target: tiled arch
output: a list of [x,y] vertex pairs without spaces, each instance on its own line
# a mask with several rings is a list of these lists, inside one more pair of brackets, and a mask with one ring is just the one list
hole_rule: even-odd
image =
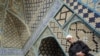
[[53,37],[49,37],[42,39],[39,49],[39,56],[65,56],[65,55],[57,42]]
[[[88,46],[89,44],[89,48],[90,47],[92,51],[91,52],[95,55],[96,53],[97,55],[99,51],[100,53],[100,48],[99,39],[100,41],[99,35],[98,37],[95,30],[97,30],[92,27],[91,26],[93,25],[91,25],[85,20],[81,17],[80,18],[80,14],[74,13],[70,8],[66,7],[68,5],[63,6],[62,8],[55,17],[56,23],[53,22],[55,21],[51,22],[51,24],[50,28],[52,28],[54,33],[57,33],[55,34],[58,38],[60,43],[61,40],[61,44],[63,47],[64,45],[64,47],[67,51],[66,50],[66,54],[68,50],[70,44],[67,42],[66,42],[65,38],[62,37],[66,37],[63,35],[66,35],[70,33],[71,34],[75,37],[76,40],[80,39],[80,40],[84,41]],[[53,29],[57,29],[60,28],[61,32],[60,31],[56,31]],[[68,14],[67,13],[69,12],[73,14],[69,14],[69,16],[67,19]],[[58,27],[55,26],[59,25],[58,26]],[[63,45],[62,43],[63,43],[65,44]],[[60,34],[58,34],[59,32]],[[60,35],[60,37],[58,36]],[[63,41],[62,40],[63,38]]]

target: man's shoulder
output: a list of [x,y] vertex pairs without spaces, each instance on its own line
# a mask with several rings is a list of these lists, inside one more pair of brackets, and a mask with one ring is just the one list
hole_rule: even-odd
[[77,40],[76,43],[83,43],[83,41],[79,40]]

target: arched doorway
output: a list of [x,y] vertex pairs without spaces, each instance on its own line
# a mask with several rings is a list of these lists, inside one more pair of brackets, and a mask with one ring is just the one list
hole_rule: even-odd
[[53,37],[46,37],[48,38],[44,38],[41,42],[39,49],[39,56],[65,56],[65,55],[57,42]]

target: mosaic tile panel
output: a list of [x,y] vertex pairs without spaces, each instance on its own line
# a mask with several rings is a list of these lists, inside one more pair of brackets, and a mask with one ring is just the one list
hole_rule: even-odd
[[5,5],[6,4],[2,4],[5,3],[5,0],[0,0],[0,48],[2,46],[1,42],[2,38],[3,30],[2,30],[4,21],[5,19],[4,20],[5,16],[5,7],[4,9]]
[[39,56],[65,56],[63,52],[58,44],[54,38],[50,37],[46,38],[44,38],[41,42],[39,49]]
[[52,4],[54,0],[25,0],[25,4],[24,2],[25,5],[24,6],[25,10],[24,8],[25,12],[25,20],[29,27],[31,32],[35,31],[38,26],[40,22],[43,18],[48,10]]
[[[89,0],[81,0],[85,5],[88,1]],[[91,2],[91,1],[90,0],[90,2]]]
[[0,4],[1,4],[5,3],[5,0],[0,0]]
[[0,5],[0,26],[3,27],[1,26],[4,20],[5,13],[5,9],[3,5]]
[[100,15],[98,15],[98,14],[93,12],[93,11],[89,9],[85,6],[78,2],[76,1],[78,0],[67,0],[66,3],[67,5],[68,3],[68,7],[69,5],[72,10],[73,10],[83,18],[91,25],[93,26],[91,27],[97,28],[99,29],[95,29],[99,31],[100,31],[100,26],[99,28],[100,24]]
[[67,45],[66,39],[63,32],[61,31],[64,31],[60,28],[59,27],[57,23],[53,21],[52,20],[49,24],[49,26],[52,31],[57,38],[59,42],[62,46],[64,51],[66,52],[68,48],[65,47],[67,46],[66,43]]
[[[100,38],[97,37],[92,30],[88,29],[87,26],[86,27],[83,23],[79,22],[78,22],[71,24],[71,25],[69,29],[69,33],[74,36],[75,40],[78,40],[79,39],[86,43],[91,49],[91,51],[89,51],[95,55],[96,53],[97,55],[99,51],[100,53],[99,49],[100,51],[100,43],[99,42]],[[55,35],[55,37],[56,35],[59,42],[62,46],[65,52],[67,53],[70,45],[66,40],[64,35],[62,31],[64,30],[60,28],[59,27],[57,23],[58,22],[51,21],[49,24],[49,26],[52,31]]]
[[90,8],[95,10],[98,12],[100,12],[100,11],[99,11],[95,9],[99,9],[100,8],[96,8],[99,6],[95,4],[98,4],[99,0],[80,0],[81,2],[85,4],[85,5],[90,7]]
[[19,39],[19,35],[16,28],[15,27],[14,22],[12,20],[13,17],[9,16],[11,17],[9,17],[6,19],[5,20],[3,27],[3,37],[1,42],[3,43],[1,43],[3,47],[10,47],[8,48],[13,47],[21,48],[21,40]]
[[63,26],[67,21],[68,23],[68,21],[72,15],[72,13],[69,9],[64,6],[63,7],[58,13],[55,17],[55,18],[60,25]]
[[2,33],[3,37],[0,39],[2,39],[1,42],[1,46],[7,48],[22,48],[28,39],[29,35],[27,34],[29,34],[24,24],[17,18],[13,15],[8,12],[7,15],[7,19],[6,17],[2,27],[3,29],[2,28],[3,32],[2,30],[3,34]]
[[[22,17],[23,20],[23,11],[24,13],[23,8],[23,0],[9,0],[8,9],[12,11],[14,13],[21,17]],[[6,4],[8,2],[7,0]]]
[[97,10],[100,14],[100,0],[98,0],[98,2],[96,4],[96,12]]
[[91,48],[91,52],[94,54],[97,53],[97,55],[100,49],[100,42],[99,44],[100,40],[99,42],[100,38],[97,37],[92,30],[88,29],[84,24],[80,22],[75,22],[77,23],[74,23],[70,26],[69,31],[70,34],[74,36],[75,40],[78,40],[79,39],[83,41]]
[[25,56],[34,56],[34,53],[32,47],[27,53]]
[[[92,9],[98,11],[96,12],[100,12],[98,9],[99,9],[97,4],[99,3],[99,0],[77,0],[80,2]],[[65,3],[71,1],[69,0],[63,0]],[[70,0],[72,1],[74,0]],[[99,7],[100,7],[100,6],[99,5]]]
[[87,2],[89,7],[93,9],[95,8],[95,2],[94,4],[93,0],[88,0],[88,2]]

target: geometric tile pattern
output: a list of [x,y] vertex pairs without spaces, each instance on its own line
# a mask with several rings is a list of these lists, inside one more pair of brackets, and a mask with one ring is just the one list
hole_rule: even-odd
[[96,11],[100,12],[100,0],[98,0],[97,5]]
[[70,27],[69,29],[69,33],[70,33],[74,36],[75,40],[78,40],[79,39],[85,42],[91,49],[91,51],[92,53],[99,52],[100,48],[100,38],[95,35],[93,31],[88,29],[84,24],[80,22],[75,22],[77,23],[73,23]]
[[66,47],[67,45],[66,46],[67,42],[65,36],[62,29],[60,28],[59,27],[57,23],[53,21],[50,21],[49,26],[54,35],[56,36],[58,41],[59,41],[59,44],[61,44],[63,48],[63,49],[66,53],[68,52],[66,52],[68,48]]
[[100,14],[100,3],[99,5],[100,1],[100,0],[77,0],[79,1],[92,9],[96,11],[98,11],[96,12]]
[[[2,40],[0,40],[0,45],[5,48],[5,47],[10,48],[22,48],[23,46],[26,42],[28,38],[27,31],[23,31],[23,29],[25,29],[24,25],[22,25],[18,19],[19,18],[14,17],[11,13],[10,15],[7,11],[7,17],[4,22],[3,27],[3,31],[4,29],[3,33]],[[30,31],[36,30],[36,29],[40,22],[43,18],[48,10],[52,4],[52,2],[55,0],[25,0],[24,6],[25,20],[24,18],[26,25],[27,23],[30,29]],[[88,29],[85,25],[79,22],[78,22],[76,23],[75,23],[70,26],[69,33],[70,33],[74,36],[75,36],[76,41],[78,39],[80,39],[86,43],[90,47],[92,51],[91,51],[92,53],[97,52],[99,52],[100,48],[100,39],[96,36],[95,35],[93,31]],[[62,27],[68,20],[69,20],[73,13],[68,8],[64,6],[59,12],[56,16],[55,18],[57,22],[54,21],[51,21],[48,26],[49,26],[51,30],[57,38],[57,39],[60,43],[62,46],[64,50],[65,51],[67,52],[69,46],[69,42],[68,44],[63,33],[63,29],[62,29],[58,26],[57,21]],[[72,9],[78,14],[86,20],[89,24],[93,25],[93,27],[100,31],[100,15],[99,15],[78,2],[76,1],[78,0],[66,0],[66,2],[71,8]],[[59,46],[55,40],[51,38],[46,38],[48,39],[43,39],[41,42],[41,44],[39,50],[40,51],[39,56],[64,56],[63,52],[62,51]],[[31,49],[27,54],[26,56],[33,56],[34,54],[32,52],[33,50]],[[1,13],[1,9],[2,9],[0,6],[0,18],[3,18],[5,16]],[[17,5],[11,6],[16,8],[13,8],[18,11],[18,8],[14,7]],[[18,2],[20,0],[16,0]],[[20,5],[19,3],[18,7]],[[1,0],[4,1],[6,0]],[[12,0],[8,0],[11,1],[12,1]],[[12,5],[11,3],[10,6]],[[14,2],[15,0],[13,0]],[[13,9],[12,7],[11,9]],[[1,23],[0,25],[1,26]]]
[[32,47],[26,54],[25,56],[33,56],[34,55]]
[[[5,6],[1,5],[0,6],[0,48],[1,46],[2,34],[3,34],[2,30],[3,26],[2,28],[5,18],[4,20],[5,12],[5,8],[2,8]],[[1,1],[0,0],[0,2],[1,2]]]
[[44,38],[41,42],[39,49],[39,56],[65,56],[63,52],[58,44],[54,38],[50,37],[46,38]]
[[12,14],[8,12],[7,13],[6,17],[8,17],[4,19],[4,22],[2,26],[2,34],[3,32],[2,37],[0,42],[2,43],[0,45],[5,48],[22,48],[28,39],[29,38],[29,34],[26,27],[25,26],[19,19]]
[[69,9],[64,6],[63,7],[58,13],[55,18],[60,25],[62,26],[69,20],[72,15],[72,13]]
[[0,0],[0,4],[5,4],[6,1],[4,0]]
[[96,5],[97,0],[80,0],[81,2],[88,6],[92,9],[96,8],[95,7],[95,3]]
[[96,8],[95,7],[96,1],[98,0],[88,0],[87,2],[89,7],[92,9]]
[[1,26],[4,20],[5,13],[5,9],[3,7],[5,6],[1,5],[0,6],[0,27],[1,25],[0,29],[2,26]]
[[16,47],[14,48],[22,48],[21,43],[21,39],[20,41],[19,35],[17,31],[15,26],[14,25],[13,20],[10,19],[15,19],[17,18],[13,17],[9,14],[7,15],[7,19],[5,19],[5,21],[3,25],[3,37],[1,41],[1,46],[5,48],[7,47],[9,48],[13,47],[12,48]]
[[27,25],[28,23],[29,28],[31,32],[35,31],[39,24],[42,19],[43,21],[43,18],[48,10],[52,4],[54,0],[25,0],[24,5],[24,9],[25,13],[24,11],[25,15],[25,21]]
[[100,31],[100,15],[98,15],[98,14],[93,12],[93,11],[89,9],[85,6],[80,3],[76,0],[67,0],[66,3],[69,7],[70,5],[70,8],[73,10],[84,19],[91,25],[92,25],[92,27],[97,28],[99,29],[96,29]]
[[[23,8],[23,1],[21,0],[9,0],[9,2],[8,6],[9,10],[13,12],[14,13],[16,13],[19,17],[23,17],[21,18],[22,20],[24,15],[23,11],[24,13]],[[7,2],[8,2],[8,1],[7,0]]]
[[[99,49],[100,51],[100,42],[99,44],[100,40],[99,42],[100,38],[97,37],[92,30],[88,29],[84,24],[80,22],[78,22],[71,24],[71,25],[69,29],[69,33],[73,35],[75,39],[76,40],[80,39],[81,40],[87,44],[91,49],[91,51],[90,52],[94,54],[98,52],[100,52]],[[58,25],[57,22],[53,21],[50,21],[49,26],[51,30],[57,38],[57,39],[62,46],[64,51],[67,53],[70,45],[66,40],[65,36],[63,32],[63,28],[62,30]]]

